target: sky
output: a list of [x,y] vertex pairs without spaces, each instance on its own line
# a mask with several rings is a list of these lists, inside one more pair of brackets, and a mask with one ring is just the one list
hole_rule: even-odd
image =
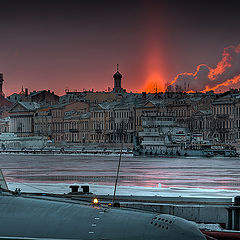
[[116,71],[116,65],[119,64],[119,70],[123,76],[121,85],[129,92],[156,91],[163,91],[169,83],[174,87],[179,86],[189,91],[205,91],[209,90],[224,91],[231,87],[240,89],[240,18],[238,1],[216,1],[212,0],[192,1],[131,0],[125,1],[94,0],[82,1],[69,0],[27,1],[0,0],[1,7],[0,22],[0,70],[4,75],[4,80],[3,90],[6,96],[16,92],[20,92],[22,87],[27,88],[31,91],[36,90],[49,89],[59,95],[64,95],[66,88],[70,91],[79,91],[86,90],[103,91],[113,86],[113,75]]

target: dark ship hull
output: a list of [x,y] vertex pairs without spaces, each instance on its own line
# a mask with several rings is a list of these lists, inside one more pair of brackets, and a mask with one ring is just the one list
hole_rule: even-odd
[[164,214],[159,214],[148,212],[96,205],[82,202],[61,197],[57,197],[26,195],[14,195],[10,193],[0,193],[0,238],[9,239],[21,239],[25,238],[36,239],[57,239],[106,240],[197,240],[206,239],[195,225],[181,218]]

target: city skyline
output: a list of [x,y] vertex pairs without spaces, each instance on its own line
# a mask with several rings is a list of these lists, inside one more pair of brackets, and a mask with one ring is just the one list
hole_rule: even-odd
[[[160,92],[164,90],[167,84],[177,82],[188,90],[201,91],[205,90],[226,91],[231,87],[239,89],[239,45],[240,33],[236,32],[240,21],[236,0],[225,3],[201,1],[201,4],[189,1],[135,1],[117,3],[110,1],[91,1],[87,2],[73,1],[53,1],[43,1],[1,1],[2,7],[1,21],[0,70],[4,75],[3,93],[7,96],[21,90],[22,86],[31,90],[50,89],[59,95],[64,95],[65,89],[82,91],[84,89],[89,90],[103,91],[113,87],[113,75],[116,71],[116,65],[119,64],[119,70],[123,76],[122,87],[129,92],[153,91],[156,87]],[[206,86],[199,86],[204,82]],[[218,88],[218,84],[223,84]]]

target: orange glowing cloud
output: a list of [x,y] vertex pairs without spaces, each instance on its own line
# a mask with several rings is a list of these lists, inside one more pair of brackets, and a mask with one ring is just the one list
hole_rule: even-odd
[[198,65],[196,71],[193,73],[181,73],[177,75],[171,83],[171,86],[176,87],[180,86],[182,87],[188,85],[188,91],[195,91],[204,92],[212,90],[219,92],[228,90],[228,88],[240,88],[240,43],[237,47],[231,46],[224,49],[221,60],[220,60],[215,68],[211,68],[205,64]]
[[232,66],[231,63],[232,58],[229,52],[225,49],[224,50],[224,51],[222,55],[222,58],[217,65],[218,66],[214,69],[210,69],[208,77],[212,80],[214,80],[218,77],[216,76],[223,74],[226,70],[226,69],[231,67]]
[[226,89],[226,87],[234,86],[236,84],[240,82],[240,74],[236,76],[231,79],[229,79],[222,83],[215,86],[216,87],[210,88],[207,86],[206,85],[206,89],[203,91],[211,91],[209,90],[217,91],[215,90],[221,91],[225,91]]

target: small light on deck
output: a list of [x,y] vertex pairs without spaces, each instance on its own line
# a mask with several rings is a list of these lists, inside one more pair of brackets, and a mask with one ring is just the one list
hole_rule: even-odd
[[94,198],[93,200],[93,204],[98,204],[99,202],[97,198]]

